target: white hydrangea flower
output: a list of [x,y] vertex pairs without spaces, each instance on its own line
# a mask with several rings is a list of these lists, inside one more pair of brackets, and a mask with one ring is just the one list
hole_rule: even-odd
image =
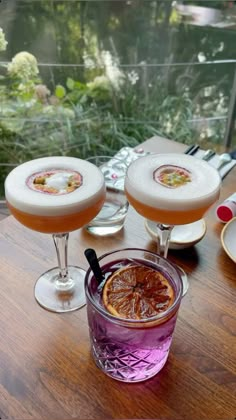
[[96,68],[96,63],[94,61],[89,55],[85,54],[84,53],[83,57],[85,68],[89,69],[91,70]]
[[118,59],[113,57],[109,51],[102,51],[101,55],[101,59],[102,63],[105,68],[105,72],[107,77],[110,81],[111,84],[115,90],[119,90],[123,84],[125,76],[123,72],[120,70],[119,65]]
[[203,52],[199,52],[198,55],[198,61],[201,63],[205,62],[207,59],[204,53]]
[[170,134],[172,130],[172,125],[170,121],[167,121],[165,125],[165,130],[167,134]]
[[214,136],[214,131],[211,127],[207,127],[206,132],[207,137],[210,138]]
[[27,52],[20,52],[13,57],[12,61],[8,65],[8,72],[11,76],[15,76],[23,80],[29,80],[36,77],[37,76],[39,72],[36,58],[31,54]]
[[135,85],[138,80],[139,80],[139,76],[138,73],[133,70],[127,74],[128,80],[130,81],[131,85]]
[[104,76],[99,76],[95,77],[93,81],[88,83],[87,84],[88,87],[93,90],[94,89],[100,88],[108,90],[110,89],[110,81],[107,76],[102,75]]
[[5,35],[1,27],[0,28],[0,51],[5,51],[8,43],[5,38]]

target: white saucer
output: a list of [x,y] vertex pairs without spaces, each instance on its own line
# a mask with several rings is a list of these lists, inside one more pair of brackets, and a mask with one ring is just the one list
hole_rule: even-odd
[[236,217],[232,219],[224,226],[224,227],[221,233],[221,242],[224,249],[228,256],[236,263]]
[[[204,236],[206,232],[206,224],[204,219],[202,219],[197,221],[190,224],[180,225],[176,225],[173,229],[171,233],[171,237],[169,245],[169,249],[182,249],[187,248],[192,246],[201,240]],[[145,227],[147,231],[152,238],[152,239],[156,240],[157,230],[155,222],[145,219]]]

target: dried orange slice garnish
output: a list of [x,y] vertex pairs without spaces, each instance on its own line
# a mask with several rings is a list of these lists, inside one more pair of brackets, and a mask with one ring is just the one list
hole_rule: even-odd
[[150,318],[168,309],[173,304],[174,298],[174,290],[167,278],[161,273],[153,269],[153,268],[142,265],[130,265],[118,270],[106,281],[103,290],[103,303],[108,312],[118,317],[129,319],[141,319]]

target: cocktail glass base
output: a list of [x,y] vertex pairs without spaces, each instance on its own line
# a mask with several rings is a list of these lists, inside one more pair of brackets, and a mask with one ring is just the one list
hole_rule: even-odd
[[87,226],[86,228],[87,232],[88,232],[93,235],[100,236],[113,235],[119,232],[123,227],[123,222],[122,224],[118,225],[120,224],[109,226],[98,226],[100,225],[93,226],[92,224]]
[[85,270],[75,266],[68,266],[68,280],[65,284],[60,280],[59,273],[59,269],[56,267],[41,275],[38,279],[35,285],[35,299],[41,306],[50,311],[60,313],[73,311],[80,308],[86,304],[86,301],[84,287]]
[[183,291],[182,296],[183,296],[187,293],[189,286],[188,278],[187,275],[183,269],[177,265],[176,266],[176,267],[180,274],[182,281],[183,287]]

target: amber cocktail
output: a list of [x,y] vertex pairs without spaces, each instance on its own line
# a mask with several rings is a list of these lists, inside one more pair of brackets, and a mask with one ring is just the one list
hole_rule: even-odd
[[70,157],[49,157],[30,161],[16,167],[8,176],[5,182],[5,195],[10,211],[17,220],[30,229],[40,232],[52,234],[56,248],[59,268],[53,268],[39,278],[35,287],[35,297],[42,306],[50,310],[59,312],[71,311],[85,305],[85,299],[83,283],[84,279],[84,271],[78,267],[67,266],[67,245],[69,233],[83,226],[96,216],[102,207],[105,197],[104,177],[100,170],[94,165],[84,160]]
[[[167,257],[169,239],[171,231],[175,225],[188,224],[196,221],[202,218],[209,208],[215,203],[219,196],[220,192],[221,179],[217,170],[204,161],[188,155],[173,153],[166,154],[152,154],[141,158],[135,161],[129,166],[125,182],[125,190],[130,204],[144,217],[157,223],[158,252]],[[187,282],[184,289],[186,292]]]
[[218,172],[206,162],[188,155],[170,153],[166,154],[150,155],[139,159],[132,163],[128,169],[125,187],[127,196],[130,202],[136,210],[143,216],[148,219],[165,224],[174,225],[187,224],[201,219],[209,208],[219,198],[221,180]]

